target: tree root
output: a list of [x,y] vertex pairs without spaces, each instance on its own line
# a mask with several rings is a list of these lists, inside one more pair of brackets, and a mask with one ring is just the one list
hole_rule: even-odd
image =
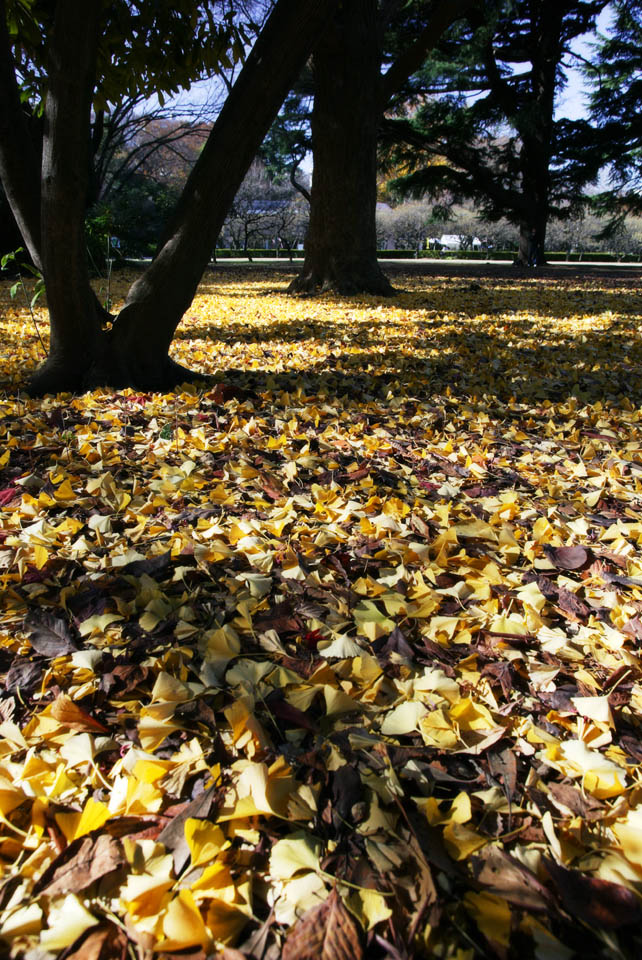
[[341,296],[352,296],[362,294],[387,297],[395,295],[395,290],[388,279],[381,271],[351,272],[305,270],[293,279],[288,288],[287,292],[291,294],[308,295],[331,292]]
[[214,386],[218,381],[210,375],[188,369],[167,356],[157,365],[146,364],[143,368],[107,350],[82,370],[78,364],[50,357],[32,375],[27,385],[27,393],[33,397],[62,393],[80,393],[99,388],[118,389],[132,388],[146,392],[171,392],[184,383],[200,383]]

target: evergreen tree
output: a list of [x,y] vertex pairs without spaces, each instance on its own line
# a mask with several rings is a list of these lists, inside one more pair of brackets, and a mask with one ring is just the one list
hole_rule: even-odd
[[583,201],[582,187],[595,179],[604,160],[595,134],[587,120],[554,120],[555,103],[566,82],[565,66],[572,55],[571,42],[592,30],[606,0],[489,0],[469,13],[467,21],[454,28],[404,94],[420,105],[406,118],[389,118],[384,125],[384,144],[390,162],[405,165],[409,173],[395,182],[398,190],[416,195],[449,196],[453,200],[472,199],[490,221],[506,217],[520,228],[519,263],[542,262],[548,219],[573,215]]
[[[385,295],[393,291],[378,264],[376,254],[377,140],[382,117],[393,95],[422,64],[447,27],[476,3],[471,0],[344,0],[315,46],[312,61],[314,104],[310,123],[314,163],[311,196],[310,222],[303,270],[290,287],[292,292],[309,292],[319,289],[332,289],[343,294],[362,292]],[[405,38],[394,49],[387,44],[394,29]]]
[[610,170],[611,188],[594,199],[599,211],[616,214],[611,224],[613,228],[628,211],[642,211],[642,55],[642,8],[638,0],[615,0],[613,6],[613,20],[608,36],[599,36],[594,62],[586,66],[586,74],[592,86],[591,115],[601,134],[602,149]]

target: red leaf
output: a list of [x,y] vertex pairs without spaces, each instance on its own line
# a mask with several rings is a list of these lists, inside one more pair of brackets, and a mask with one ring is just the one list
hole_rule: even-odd
[[357,926],[334,889],[324,903],[308,911],[296,924],[286,938],[280,960],[361,960],[363,953]]
[[15,487],[10,487],[4,489],[0,491],[0,505],[5,506],[18,496],[18,492]]
[[284,722],[285,728],[297,727],[305,729],[311,732],[317,732],[317,725],[312,722],[304,712],[292,706],[284,699],[277,694],[275,697],[269,696],[266,701],[266,705],[270,711],[275,717]]
[[211,399],[218,404],[224,404],[232,399],[244,400],[249,394],[241,388],[228,384],[219,383],[215,386],[210,395]]
[[81,732],[86,731],[98,732],[106,734],[109,733],[109,729],[94,718],[70,699],[68,696],[62,695],[55,699],[50,708],[50,715],[55,718],[58,722],[67,726],[71,729]]

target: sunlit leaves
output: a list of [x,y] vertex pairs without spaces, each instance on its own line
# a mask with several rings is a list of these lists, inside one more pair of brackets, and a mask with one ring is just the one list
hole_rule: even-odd
[[[535,955],[589,952],[602,935],[625,950],[635,943],[635,904],[642,870],[639,801],[642,613],[640,399],[633,371],[640,362],[642,301],[635,283],[486,281],[474,287],[444,278],[403,278],[407,290],[390,301],[287,300],[282,274],[228,272],[202,287],[175,342],[176,358],[220,376],[216,387],[164,395],[101,392],[33,401],[9,391],[2,397],[0,427],[0,669],[0,853],[9,881],[1,903],[0,934],[15,958],[30,950],[122,950],[127,936],[143,950],[208,956],[224,945],[254,954],[262,928],[275,953],[385,957],[387,941],[419,956],[529,950]],[[4,286],[2,371],[9,386],[36,360],[36,345]]]

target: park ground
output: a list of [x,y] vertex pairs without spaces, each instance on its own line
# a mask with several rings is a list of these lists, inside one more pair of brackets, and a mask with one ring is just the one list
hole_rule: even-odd
[[[642,912],[642,742],[642,280],[635,269],[566,267],[523,272],[509,266],[422,264],[388,268],[398,292],[392,299],[286,296],[291,271],[281,265],[222,266],[207,274],[172,346],[176,360],[214,376],[208,384],[165,395],[106,390],[34,400],[23,389],[43,347],[25,304],[0,286],[0,944],[7,957],[86,959],[223,956],[259,960],[326,958],[626,957],[639,955]],[[117,305],[132,277],[125,272],[112,277],[110,294]],[[46,343],[46,308],[37,303],[34,318]]]

